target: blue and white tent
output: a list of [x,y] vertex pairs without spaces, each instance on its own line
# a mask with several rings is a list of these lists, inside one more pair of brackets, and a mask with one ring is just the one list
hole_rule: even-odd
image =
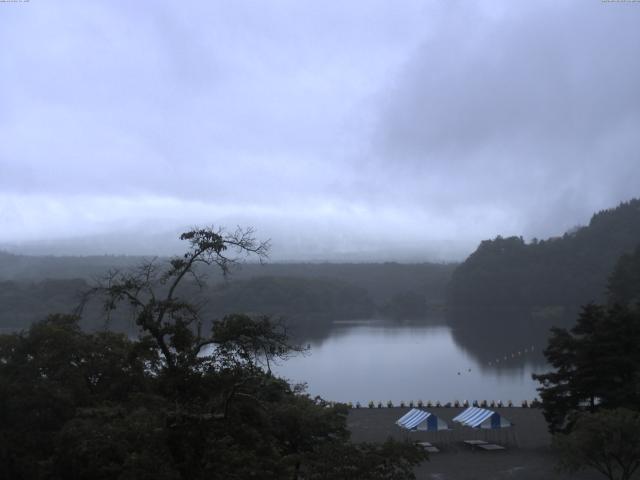
[[429,412],[413,408],[406,414],[396,421],[396,424],[401,427],[409,430],[430,431],[435,431],[448,430],[448,426],[447,423]]
[[453,419],[453,421],[472,428],[491,429],[505,428],[512,426],[512,423],[498,413],[493,411],[477,407],[469,407]]

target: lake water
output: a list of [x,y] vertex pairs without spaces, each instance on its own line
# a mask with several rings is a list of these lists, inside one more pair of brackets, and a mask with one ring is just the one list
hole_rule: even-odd
[[307,382],[309,393],[329,400],[367,404],[370,400],[386,402],[390,400],[397,404],[401,401],[419,400],[445,403],[451,401],[495,400],[510,401],[519,404],[523,399],[531,400],[537,396],[536,388],[538,384],[531,379],[531,374],[547,371],[540,353],[544,345],[535,345],[530,338],[524,337],[519,340],[503,338],[486,344],[480,352],[476,345],[466,346],[459,340],[466,335],[457,335],[449,326],[401,325],[377,321],[336,323],[324,338],[309,341],[310,354],[281,363],[276,369],[277,373],[294,383]]

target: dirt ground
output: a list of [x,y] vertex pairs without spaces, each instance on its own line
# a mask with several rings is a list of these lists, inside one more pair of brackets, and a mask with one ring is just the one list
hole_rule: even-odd
[[[547,431],[546,423],[540,410],[514,407],[494,409],[514,424],[513,428],[496,431],[481,431],[459,426],[450,420],[461,412],[463,408],[424,408],[447,422],[452,431],[448,432],[408,432],[396,426],[395,421],[407,412],[410,408],[363,408],[351,410],[348,419],[348,426],[352,435],[352,441],[383,441],[390,436],[396,439],[408,439],[416,441],[429,441],[442,451],[430,455],[430,461],[419,466],[416,470],[417,479],[442,480],[496,480],[500,479],[535,480],[566,480],[575,479],[593,480],[605,478],[596,472],[587,470],[573,475],[560,473],[555,470],[556,459],[550,447],[551,438]],[[471,450],[462,440],[479,439],[505,446],[506,450],[492,451]]]

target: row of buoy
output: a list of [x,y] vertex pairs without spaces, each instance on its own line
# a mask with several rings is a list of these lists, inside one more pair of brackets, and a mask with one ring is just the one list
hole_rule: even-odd
[[[470,406],[485,408],[492,408],[517,407],[516,403],[510,400],[505,402],[492,400],[491,402],[486,400],[480,401],[476,400],[472,402],[466,401],[462,402],[458,401],[443,403],[439,401],[434,402],[430,401],[424,402],[420,401],[416,402],[406,402],[402,401],[395,405],[392,401],[383,402],[381,401],[376,402],[372,401],[365,404],[359,402],[347,402],[346,405],[350,408],[367,408],[371,409],[392,408],[398,407],[403,408],[467,408]],[[521,400],[519,407],[526,408],[539,406],[540,401],[536,398],[532,400]],[[328,403],[335,405],[335,402]]]
[[504,355],[502,358],[498,357],[495,360],[487,362],[490,367],[494,364],[498,364],[502,361],[506,361],[520,357],[525,354],[534,352],[535,346],[531,344],[531,347],[527,347],[522,350],[519,350],[510,354]]

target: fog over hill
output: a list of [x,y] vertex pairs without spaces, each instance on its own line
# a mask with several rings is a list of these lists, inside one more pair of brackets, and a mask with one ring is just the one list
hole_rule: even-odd
[[[392,261],[405,263],[438,262],[449,262],[464,258],[471,251],[449,242],[434,242],[428,239],[421,243],[414,239],[399,240],[395,243],[381,241],[373,234],[328,232],[320,239],[315,231],[303,231],[292,237],[272,236],[263,235],[261,229],[255,233],[259,239],[270,239],[269,262],[330,262],[334,263],[353,262],[387,262]],[[144,229],[74,237],[67,237],[17,242],[0,243],[0,250],[23,255],[83,256],[110,255],[145,256],[169,256],[179,254],[185,246],[178,239],[180,232],[188,230],[186,226],[181,230],[177,229],[154,233]]]
[[7,2],[0,17],[0,42],[13,46],[2,53],[0,141],[0,243],[9,250],[33,253],[151,254],[181,251],[168,242],[190,225],[255,226],[260,238],[272,238],[274,260],[462,260],[482,240],[499,234],[543,238],[559,235],[577,224],[587,224],[591,213],[637,195],[640,142],[640,64],[638,58],[640,8],[633,2],[568,1],[504,2],[358,2],[319,3],[194,2],[186,9],[180,2],[158,0],[151,11],[141,2],[89,2],[71,0],[62,8],[54,2]]

